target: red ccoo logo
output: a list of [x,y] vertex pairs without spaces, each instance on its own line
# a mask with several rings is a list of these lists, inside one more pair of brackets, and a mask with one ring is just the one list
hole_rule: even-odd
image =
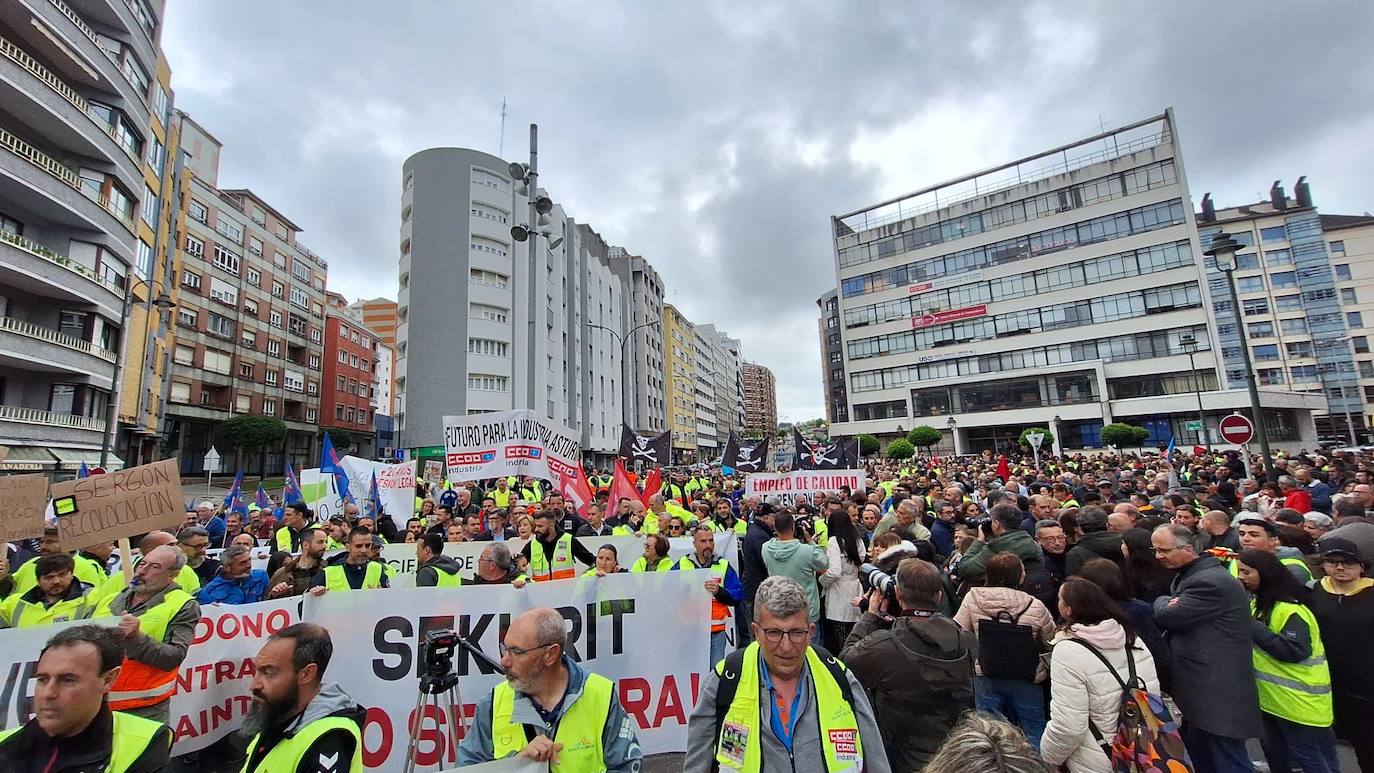
[[543,449],[537,446],[519,445],[517,446],[509,446],[505,448],[504,455],[506,459],[520,458],[535,459],[540,459],[543,455]]

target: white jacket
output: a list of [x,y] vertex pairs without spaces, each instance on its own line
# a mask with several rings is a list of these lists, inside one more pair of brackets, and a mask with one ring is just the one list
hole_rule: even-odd
[[[859,567],[851,563],[842,553],[837,538],[831,536],[827,542],[828,569],[820,578],[820,584],[823,589],[824,598],[823,619],[841,622],[857,622],[860,616],[858,609],[852,603],[852,599],[863,594],[858,575]],[[866,559],[866,547],[860,539],[857,546],[861,562]]]
[[[1041,758],[1051,766],[1065,764],[1071,773],[1097,772],[1112,773],[1111,762],[1089,730],[1089,719],[1109,744],[1115,733],[1121,704],[1122,690],[1118,681],[1095,655],[1080,644],[1064,640],[1077,637],[1093,644],[1107,659],[1124,682],[1129,680],[1125,646],[1125,631],[1115,620],[1107,620],[1092,626],[1074,626],[1056,636],[1051,657],[1050,677],[1051,689],[1050,717],[1041,740]],[[1156,668],[1148,649],[1138,639],[1131,652],[1137,676],[1143,680],[1149,692],[1158,693],[1160,689]]]

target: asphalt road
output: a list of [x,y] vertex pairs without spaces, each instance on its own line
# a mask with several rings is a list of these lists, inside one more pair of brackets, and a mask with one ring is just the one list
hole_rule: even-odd
[[643,773],[678,773],[682,770],[683,754],[660,754],[645,758],[644,764],[642,769]]

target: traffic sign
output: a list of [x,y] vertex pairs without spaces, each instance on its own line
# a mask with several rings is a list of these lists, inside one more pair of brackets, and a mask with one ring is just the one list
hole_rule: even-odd
[[1034,451],[1038,451],[1045,438],[1045,433],[1041,432],[1035,432],[1026,434],[1026,439],[1032,446]]
[[1231,414],[1221,419],[1218,430],[1223,440],[1234,445],[1243,445],[1249,443],[1254,437],[1254,426],[1247,417],[1239,414]]
[[212,446],[205,454],[203,460],[204,470],[208,473],[219,472],[220,468],[221,456],[217,450]]
[[1201,431],[1203,428],[1202,422],[1195,420],[1186,422],[1186,430],[1191,431]]

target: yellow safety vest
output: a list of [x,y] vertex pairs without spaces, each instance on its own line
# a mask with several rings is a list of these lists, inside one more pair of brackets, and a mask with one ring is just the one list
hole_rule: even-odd
[[525,502],[542,502],[543,495],[541,490],[537,487],[524,487],[520,489],[520,499]]
[[[602,737],[609,715],[614,686],[609,679],[594,673],[587,673],[581,693],[559,718],[553,742],[563,745],[557,761],[549,765],[550,773],[598,773],[606,770]],[[492,738],[494,759],[501,759],[517,754],[530,740],[525,725],[513,722],[515,694],[508,681],[502,681],[493,689],[492,706]]]
[[436,584],[429,587],[461,587],[462,583],[462,578],[456,571],[451,573],[437,567],[433,567],[437,578]]
[[[762,770],[760,733],[772,731],[761,726],[759,699],[760,692],[759,645],[754,641],[745,648],[736,690],[732,701],[721,721],[716,750],[716,759],[722,771],[736,771],[740,773],[757,773]],[[862,744],[854,711],[831,669],[816,653],[815,649],[808,646],[807,656],[826,769],[830,773],[855,773],[864,769]],[[715,665],[717,676],[723,676],[727,661],[723,660]],[[831,661],[842,673],[846,668],[837,660]]]
[[[720,524],[713,518],[705,523],[714,533],[724,533],[732,530],[725,527]],[[747,523],[742,519],[737,518],[733,530],[737,535],[744,536],[747,532]]]
[[50,607],[45,607],[43,603],[26,602],[21,596],[11,596],[0,604],[0,615],[11,628],[35,627],[65,621],[89,618],[94,610],[91,599],[91,592],[89,591],[81,597],[61,600]]
[[[120,711],[156,705],[170,698],[175,689],[179,666],[166,671],[126,657],[108,698],[112,709]],[[152,641],[164,642],[171,619],[195,598],[178,587],[169,587],[162,601],[138,615],[140,631]],[[94,612],[95,617],[110,616],[114,596],[100,601]]]
[[[38,559],[34,558],[19,566],[12,574],[13,588],[10,596],[20,596],[37,586],[36,565]],[[80,556],[73,556],[75,565],[73,571],[73,575],[77,580],[98,588],[108,579],[103,571],[96,567],[95,562]]]
[[529,577],[536,582],[553,580],[570,579],[576,576],[574,559],[572,553],[572,535],[564,532],[556,541],[552,564],[546,556],[541,545],[536,538],[530,541]]
[[[275,531],[275,542],[277,550],[290,552],[294,552],[298,549],[298,545],[293,544],[293,537],[290,528],[285,525]],[[320,529],[321,525],[317,523],[313,523],[304,528],[309,528]],[[335,541],[330,537],[331,544]]]
[[[113,725],[109,760],[105,768],[105,773],[124,773],[133,766],[148,749],[164,726],[162,723],[122,712],[112,711]],[[24,728],[21,726],[0,732],[0,743]],[[166,737],[170,746],[172,734],[168,733]]]
[[[122,570],[112,574],[92,591],[91,605],[98,607],[102,602],[110,600],[127,588],[127,583]],[[201,579],[189,565],[184,565],[173,580],[174,584],[182,590],[193,595],[201,588]]]
[[249,765],[261,735],[255,736],[247,749],[248,759],[240,773],[294,773],[301,763],[303,757],[313,743],[326,733],[335,730],[346,730],[354,737],[354,751],[346,769],[351,773],[363,773],[363,748],[360,728],[355,721],[341,717],[326,717],[309,723],[293,736],[282,738],[261,760],[257,766],[250,768]]
[[1252,659],[1257,682],[1260,707],[1264,712],[1301,725],[1325,728],[1333,724],[1333,706],[1330,674],[1317,621],[1311,611],[1304,605],[1278,601],[1272,610],[1268,624],[1271,631],[1278,634],[1291,616],[1296,615],[1308,626],[1312,653],[1306,660],[1296,663],[1277,660],[1257,646],[1252,648]]
[[[728,564],[723,558],[718,558],[712,565],[705,567],[698,566],[694,560],[694,556],[683,556],[677,563],[678,569],[683,570],[709,569],[723,584],[726,576]],[[713,595],[711,601],[711,632],[716,633],[725,630],[725,620],[729,614],[729,607],[718,600]]]
[[[342,591],[355,590],[351,587],[343,565],[327,565],[324,570],[325,586],[329,591]],[[380,588],[383,572],[382,565],[374,561],[369,561],[366,568],[362,587],[358,590]]]
[[[650,572],[646,558],[641,555],[632,566],[630,570],[633,573],[641,573]],[[666,572],[671,570],[674,563],[671,558],[665,557],[660,559],[652,571],[659,572]]]
[[508,507],[512,494],[511,489],[502,490],[498,488],[492,490],[489,494],[493,499],[498,507],[504,508]]

